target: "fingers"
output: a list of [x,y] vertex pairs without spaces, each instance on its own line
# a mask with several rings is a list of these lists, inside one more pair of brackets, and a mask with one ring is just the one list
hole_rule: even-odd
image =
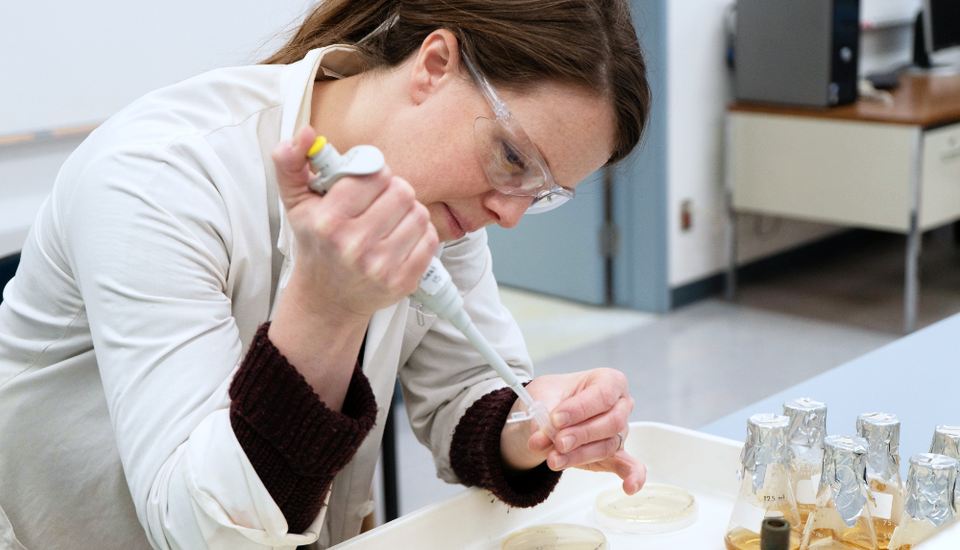
[[556,428],[561,429],[567,426],[575,425],[611,409],[622,397],[629,396],[626,377],[618,370],[601,368],[589,371],[587,377],[577,391],[572,392],[572,396],[562,401],[552,410],[551,419]]
[[562,444],[559,437],[554,449],[548,456],[548,465],[555,469],[560,469],[570,467],[577,467],[606,459],[622,450],[622,444],[628,434],[629,428],[625,426],[620,433],[616,433],[612,436],[597,440],[574,447],[567,452],[560,449]]
[[[338,220],[335,232],[347,235],[343,248],[343,256],[347,262],[374,279],[383,280],[388,287],[398,292],[404,289],[409,293],[414,291],[420,276],[425,270],[439,243],[435,228],[431,224],[428,209],[416,200],[413,188],[401,178],[392,177],[390,182],[360,214],[349,220]],[[366,198],[354,202],[353,206],[359,209]],[[338,200],[330,192],[325,200]],[[331,235],[335,240],[339,236]]]
[[425,206],[416,201],[396,224],[388,235],[379,240],[378,244],[369,250],[377,263],[370,270],[370,276],[384,279],[391,291],[403,295],[412,293],[416,290],[421,276],[426,270],[439,244],[439,238],[435,228],[430,222],[429,214]]
[[[421,204],[416,201],[416,193],[412,186],[402,178],[392,177],[387,186],[369,204],[359,216],[365,218],[362,222],[370,225],[373,239],[382,239],[396,230],[398,225],[411,216],[415,219],[419,219],[419,215],[426,214],[425,206],[423,212],[413,211],[415,206]],[[425,229],[425,225],[421,230]]]
[[630,495],[634,494],[642,488],[646,481],[647,470],[644,464],[626,452],[622,450],[612,456],[601,461],[585,464],[577,468],[597,472],[612,472],[622,479],[622,485],[624,492]]
[[[584,381],[573,391],[571,396],[561,401],[553,410],[551,417],[555,425],[560,428],[556,438],[555,445],[558,452],[566,454],[583,446],[606,441],[621,441],[616,434],[626,433],[627,424],[635,403],[628,393],[626,379],[621,372],[611,369],[597,369],[589,372]],[[597,456],[595,451],[603,446],[595,444],[593,454],[585,455],[594,461],[604,458],[608,455]],[[580,460],[572,459],[572,465],[589,461],[585,458]],[[607,455],[617,450],[615,446]]]
[[324,197],[328,207],[336,209],[348,217],[357,217],[363,214],[377,201],[385,195],[387,200],[410,205],[415,199],[415,194],[411,186],[405,181],[400,178],[394,177],[388,165],[377,173],[364,176],[349,176],[341,178]]
[[316,132],[312,127],[306,126],[291,140],[278,143],[271,154],[275,166],[279,189],[285,198],[291,198],[295,195],[309,191],[308,185],[313,176],[309,168],[309,164],[306,154],[316,138]]
[[597,472],[609,472],[614,473],[623,480],[622,486],[624,491],[628,494],[633,494],[640,490],[646,481],[647,471],[645,465],[635,458],[624,451],[621,450],[614,455],[601,461],[585,464],[577,467],[580,469]]
[[562,453],[567,453],[583,445],[613,438],[619,443],[619,438],[617,434],[624,433],[628,426],[628,420],[634,405],[632,398],[628,395],[619,397],[612,407],[601,414],[575,425],[570,426],[558,432],[555,443],[558,451]]

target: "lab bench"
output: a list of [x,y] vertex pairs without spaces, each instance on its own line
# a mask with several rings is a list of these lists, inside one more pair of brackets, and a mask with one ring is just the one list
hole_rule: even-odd
[[[901,475],[910,455],[928,451],[936,424],[960,425],[960,408],[956,405],[960,387],[960,318],[958,314],[720,419],[696,431],[656,423],[634,422],[624,448],[648,466],[648,483],[665,483],[685,488],[695,496],[699,506],[697,523],[674,533],[647,535],[628,534],[603,528],[592,518],[594,498],[603,491],[620,485],[617,476],[571,469],[565,473],[553,494],[541,505],[528,509],[511,509],[484,490],[472,489],[402,517],[334,547],[339,550],[401,549],[443,549],[496,550],[503,537],[514,531],[543,523],[573,523],[601,529],[612,548],[642,547],[647,550],[682,548],[724,549],[723,538],[739,486],[735,473],[740,468],[739,455],[746,435],[746,418],[755,413],[781,413],[783,401],[798,397],[810,397],[828,404],[827,432],[832,435],[854,434],[856,417],[863,412],[887,412],[897,414],[901,422]],[[960,522],[923,547],[933,550],[956,548],[960,539]],[[770,376],[777,376],[778,365],[770,365]]]

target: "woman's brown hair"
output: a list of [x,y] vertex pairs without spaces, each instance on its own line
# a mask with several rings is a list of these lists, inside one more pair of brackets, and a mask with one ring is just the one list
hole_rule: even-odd
[[[286,44],[263,63],[284,64],[300,60],[312,49],[339,43],[358,44],[368,68],[394,67],[419,50],[424,39],[436,29],[443,28],[452,32],[482,73],[495,85],[519,91],[544,80],[584,87],[611,102],[617,121],[616,145],[607,165],[621,161],[639,142],[650,109],[650,94],[644,61],[626,0],[405,0],[401,1],[367,0],[324,0],[316,6]],[[392,26],[385,24],[396,18]]]

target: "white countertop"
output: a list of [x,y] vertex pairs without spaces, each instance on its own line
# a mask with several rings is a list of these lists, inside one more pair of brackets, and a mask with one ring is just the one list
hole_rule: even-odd
[[[960,314],[907,336],[863,356],[760,401],[701,428],[703,432],[741,441],[745,439],[747,418],[754,413],[782,413],[782,402],[793,398],[808,397],[828,404],[827,433],[833,435],[855,435],[857,415],[867,412],[884,412],[896,414],[901,422],[900,444],[901,476],[905,475],[909,457],[914,454],[928,452],[935,426],[939,424],[960,425]],[[770,376],[777,376],[777,365],[770,365]]]

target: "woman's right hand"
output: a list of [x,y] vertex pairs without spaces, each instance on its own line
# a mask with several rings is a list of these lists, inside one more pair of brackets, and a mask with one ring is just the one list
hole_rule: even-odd
[[370,176],[343,177],[323,198],[307,186],[313,177],[306,154],[316,139],[316,132],[308,125],[290,142],[281,142],[273,151],[280,194],[297,242],[297,258],[294,277],[311,290],[308,302],[302,306],[329,315],[331,310],[368,317],[378,310],[396,302],[416,290],[420,277],[427,268],[438,246],[438,236],[425,206],[417,201],[413,187],[403,179],[392,175],[389,166]]
[[439,239],[426,208],[416,200],[413,188],[386,167],[376,174],[360,177],[343,177],[323,198],[308,187],[313,177],[306,154],[317,136],[312,127],[305,127],[292,141],[279,143],[272,153],[281,198],[296,239],[296,264],[282,295],[268,333],[271,342],[302,375],[329,408],[340,411],[369,321],[374,312],[395,303],[415,290],[437,248]]

